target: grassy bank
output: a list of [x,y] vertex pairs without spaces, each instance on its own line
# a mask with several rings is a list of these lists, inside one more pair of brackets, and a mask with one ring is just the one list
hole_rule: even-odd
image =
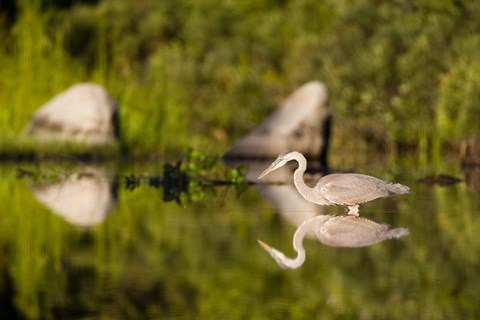
[[424,160],[440,154],[444,144],[455,145],[460,139],[479,134],[478,124],[480,85],[480,65],[476,60],[480,39],[480,4],[464,1],[440,4],[434,1],[415,3],[357,1],[353,5],[346,1],[319,3],[315,1],[257,2],[197,1],[167,2],[145,1],[138,3],[105,0],[93,5],[79,3],[68,7],[58,7],[55,0],[45,7],[38,1],[17,1],[16,15],[3,11],[4,22],[0,36],[4,40],[0,46],[0,150],[9,151],[16,146],[21,149],[24,143],[16,143],[16,138],[35,110],[53,96],[76,82],[92,81],[105,86],[121,104],[122,147],[130,154],[140,156],[193,147],[221,153],[236,139],[254,127],[292,91],[304,82],[316,79],[324,81],[331,92],[330,102],[335,118],[333,144],[334,150],[361,145],[366,149],[399,150],[406,146],[415,149]]

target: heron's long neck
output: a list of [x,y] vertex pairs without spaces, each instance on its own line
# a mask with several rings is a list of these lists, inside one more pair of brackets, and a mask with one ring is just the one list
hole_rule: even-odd
[[310,229],[310,224],[308,220],[299,226],[294,235],[293,242],[294,249],[297,253],[297,257],[293,259],[289,259],[285,262],[288,267],[294,269],[300,267],[304,263],[306,256],[305,251],[303,247],[303,240],[306,235]]
[[299,165],[297,169],[295,170],[294,175],[294,183],[297,189],[302,196],[306,199],[310,201],[315,202],[314,199],[314,195],[313,188],[309,187],[304,181],[304,180],[303,176],[306,170],[307,164],[307,162],[305,158],[302,154],[298,153],[297,152],[297,156],[295,158],[297,161]]

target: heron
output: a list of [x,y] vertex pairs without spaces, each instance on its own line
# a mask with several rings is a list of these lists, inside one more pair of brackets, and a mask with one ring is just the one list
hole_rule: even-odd
[[375,199],[387,197],[397,194],[409,194],[410,188],[401,184],[397,183],[388,182],[369,175],[353,173],[336,173],[327,175],[321,178],[313,188],[307,186],[303,178],[307,165],[306,159],[301,152],[291,151],[293,152],[282,152],[272,164],[264,171],[260,175],[258,179],[263,178],[271,172],[283,166],[290,161],[295,159],[298,163],[298,167],[294,173],[294,184],[301,195],[307,200],[320,205],[337,205],[347,207],[347,214],[359,216],[359,204],[374,200]]
[[390,226],[385,224],[380,224],[368,219],[351,215],[334,216],[328,215],[318,215],[303,222],[296,231],[293,238],[293,245],[294,249],[297,253],[297,257],[293,259],[286,257],[283,253],[258,239],[258,242],[270,255],[282,269],[295,269],[299,267],[304,263],[306,256],[303,246],[303,239],[310,231],[314,233],[319,242],[325,245],[333,247],[362,247],[369,246],[387,239],[399,238],[409,234],[409,228],[390,228]]

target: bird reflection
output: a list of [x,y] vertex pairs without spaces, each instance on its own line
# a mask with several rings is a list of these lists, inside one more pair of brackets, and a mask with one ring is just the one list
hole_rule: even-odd
[[259,240],[258,241],[262,248],[266,250],[282,269],[295,269],[301,266],[305,260],[305,251],[303,247],[303,239],[309,232],[313,232],[317,238],[322,244],[333,247],[362,247],[369,246],[387,239],[399,238],[409,234],[408,228],[391,228],[385,224],[380,224],[367,219],[351,215],[336,216],[326,215],[318,215],[303,222],[297,229],[293,238],[293,245],[294,249],[297,253],[297,257],[292,259],[287,257],[280,251]]
[[335,205],[346,206],[348,209],[348,214],[358,216],[359,204],[370,201],[375,199],[387,197],[396,194],[404,194],[409,193],[410,188],[401,184],[384,181],[374,177],[362,174],[347,173],[341,174],[330,174],[321,178],[314,188],[307,186],[303,178],[307,165],[305,157],[299,152],[294,151],[292,152],[283,152],[278,157],[258,178],[262,178],[271,172],[283,166],[288,162],[295,159],[299,165],[294,174],[294,184],[301,195],[306,199],[319,205]]

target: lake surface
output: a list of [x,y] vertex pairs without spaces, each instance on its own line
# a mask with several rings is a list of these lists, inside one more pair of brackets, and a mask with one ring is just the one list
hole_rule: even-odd
[[[286,184],[261,184],[242,187],[190,185],[187,193],[181,184],[166,191],[161,181],[163,164],[88,166],[20,163],[0,165],[0,319],[386,319],[480,319],[480,193],[463,181],[445,186],[423,183],[417,180],[433,173],[429,165],[418,169],[408,165],[380,169],[370,166],[358,171],[411,186],[411,193],[361,205],[360,216],[376,222],[410,229],[410,235],[359,248],[336,248],[321,244],[314,238],[305,239],[306,261],[299,269],[283,270],[257,243],[258,238],[293,258],[292,237],[300,222],[318,214],[342,214],[344,209],[336,207],[321,208],[302,201],[293,186]],[[454,165],[437,171],[464,179],[462,171]]]

